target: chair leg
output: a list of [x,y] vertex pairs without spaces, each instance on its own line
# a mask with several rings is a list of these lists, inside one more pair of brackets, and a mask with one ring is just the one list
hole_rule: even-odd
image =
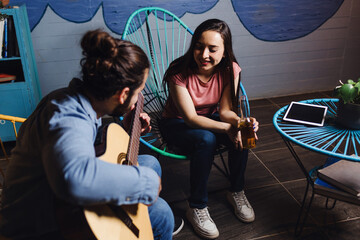
[[333,200],[333,203],[331,207],[329,207],[329,198],[326,198],[326,204],[325,205],[326,209],[331,210],[335,207],[337,200]]
[[[0,174],[2,178],[2,182],[0,182],[0,188],[2,189],[4,184],[5,174],[3,170],[3,168],[2,170],[0,166]],[[0,137],[0,144],[6,160],[8,163],[9,161],[5,148],[1,139]]]
[[[302,203],[300,210],[295,228],[295,230],[294,235],[297,237],[301,235],[302,231],[306,221],[308,214],[310,210],[311,206],[314,196],[314,191],[312,191],[312,194],[308,204],[307,204],[303,217],[303,213],[309,188],[309,183],[308,181],[306,188]],[[301,219],[302,217],[302,221]]]
[[7,154],[3,143],[0,137],[0,144],[3,152],[6,160],[9,162],[9,159]]
[[222,153],[219,153],[224,169],[224,171],[218,164],[217,165],[214,161],[213,164],[226,178],[230,179],[230,176],[228,168],[223,157]]
[[2,170],[0,166],[0,173],[2,180],[2,182],[0,182],[0,189],[2,189],[4,184],[5,174],[3,170]]

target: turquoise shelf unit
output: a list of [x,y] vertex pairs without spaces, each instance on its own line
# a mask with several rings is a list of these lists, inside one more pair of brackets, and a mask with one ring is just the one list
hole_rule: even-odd
[[[0,73],[16,75],[16,80],[13,82],[4,82],[0,83],[0,114],[26,118],[32,113],[41,98],[41,92],[39,84],[38,75],[32,42],[26,8],[27,6],[23,5],[19,7],[0,9],[0,12],[7,15],[13,19],[16,36],[14,41],[17,41],[18,50],[18,54],[14,56],[6,58],[0,58]],[[15,137],[12,123],[8,121],[0,121],[0,136],[3,141],[14,141]],[[17,127],[21,126],[17,123]]]

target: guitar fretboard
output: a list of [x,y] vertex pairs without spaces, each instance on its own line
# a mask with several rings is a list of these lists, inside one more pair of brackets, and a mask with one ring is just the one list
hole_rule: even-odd
[[143,96],[140,91],[138,97],[138,101],[137,101],[133,116],[133,122],[130,135],[129,147],[128,149],[127,158],[128,162],[132,165],[137,165],[138,161],[137,161],[139,149],[139,144],[141,132],[141,128],[140,113],[142,112],[143,108],[144,97]]

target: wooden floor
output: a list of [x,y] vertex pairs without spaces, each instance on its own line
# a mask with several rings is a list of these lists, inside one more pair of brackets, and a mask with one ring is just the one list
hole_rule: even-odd
[[[294,239],[294,230],[306,184],[306,180],[299,167],[281,138],[273,126],[272,121],[273,116],[278,109],[294,101],[318,98],[326,98],[331,97],[331,92],[320,92],[307,94],[251,101],[251,115],[257,118],[260,124],[258,134],[259,140],[255,149],[250,152],[246,174],[245,192],[254,209],[256,218],[253,223],[247,224],[240,222],[235,216],[231,207],[228,203],[225,196],[229,184],[226,179],[217,169],[213,168],[208,185],[209,195],[209,211],[219,230],[220,234],[219,239],[248,239],[277,240]],[[329,211],[325,207],[326,198],[315,195],[310,214],[300,239],[317,240],[321,239],[346,240],[360,239],[360,207],[338,201],[335,208]],[[184,229],[173,240],[187,240],[200,239],[194,232],[190,224],[185,218],[185,212],[187,208],[187,198],[189,194],[189,162],[180,160],[160,158],[163,169],[163,190],[161,194],[170,204],[175,214],[184,218],[185,222]],[[298,154],[304,162],[306,168],[310,169],[323,163],[327,157],[298,147],[294,147]]]
[[[226,200],[225,195],[229,184],[227,180],[217,169],[213,169],[208,183],[209,197],[209,211],[219,230],[220,234],[219,239],[253,239],[276,240],[295,239],[293,235],[295,226],[306,184],[305,178],[283,141],[273,126],[272,117],[279,108],[294,101],[318,98],[331,97],[331,93],[327,92],[307,94],[251,101],[251,115],[257,118],[260,123],[258,134],[259,140],[256,148],[250,151],[246,175],[245,192],[255,211],[256,218],[253,223],[247,224],[240,222],[235,216],[232,209]],[[330,210],[325,209],[326,198],[316,195],[304,230],[300,239],[317,240],[321,239],[346,240],[360,239],[360,207],[341,202],[337,203],[334,209]],[[200,239],[194,232],[191,226],[185,219],[185,212],[187,208],[187,199],[189,195],[189,161],[169,159],[162,157],[160,161],[163,169],[163,190],[160,195],[168,201],[175,214],[184,218],[185,225],[182,231],[173,240],[185,240]],[[321,165],[327,157],[298,147],[294,147],[308,169]],[[148,149],[141,147],[141,153],[148,153]],[[5,164],[3,159],[0,164]],[[216,161],[220,161],[217,157]]]

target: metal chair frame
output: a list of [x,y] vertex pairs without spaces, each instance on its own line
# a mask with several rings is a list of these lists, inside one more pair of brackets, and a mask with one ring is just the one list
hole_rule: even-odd
[[[17,136],[17,129],[15,124],[18,122],[19,123],[25,122],[26,118],[17,117],[6,115],[0,114],[0,121],[9,121],[12,123],[15,136],[16,138]],[[9,162],[9,158],[6,152],[5,147],[0,136],[0,144],[5,157],[6,161]],[[5,175],[3,170],[0,167],[0,174],[4,180]],[[0,188],[4,187],[3,186],[3,183],[0,182]]]

